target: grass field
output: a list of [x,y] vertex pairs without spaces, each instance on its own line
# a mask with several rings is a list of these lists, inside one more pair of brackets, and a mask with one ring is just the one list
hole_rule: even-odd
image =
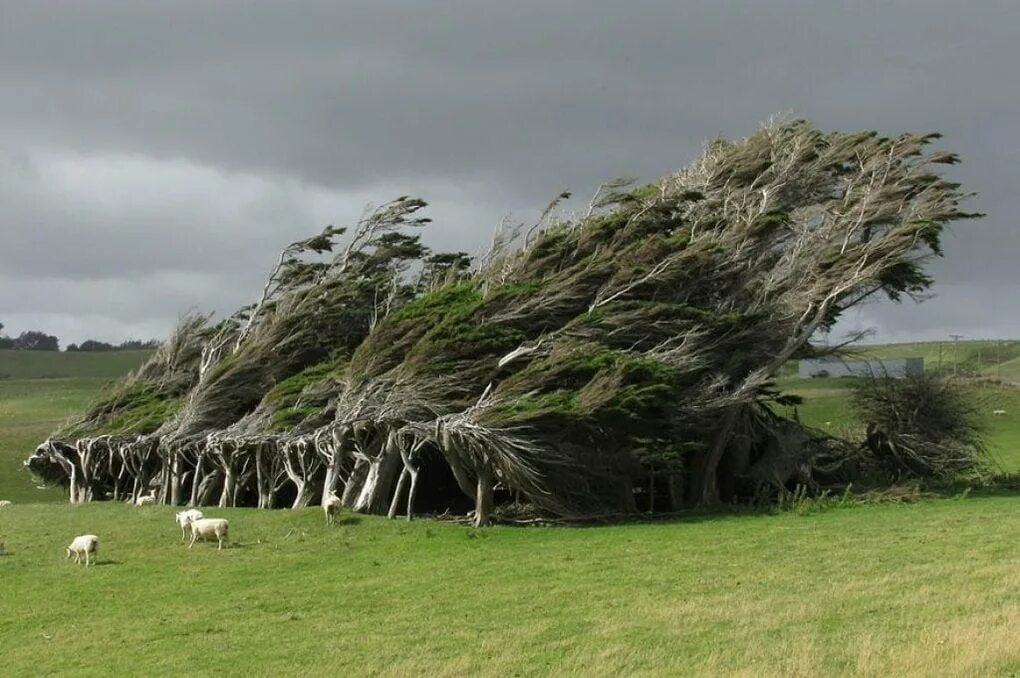
[[70,353],[19,351],[0,351],[0,406],[0,498],[18,502],[56,500],[63,499],[59,491],[37,490],[29,475],[23,471],[21,463],[39,442],[47,438],[65,419],[82,410],[104,385],[141,364],[149,353],[142,351],[98,353]]
[[138,366],[150,355],[151,351],[78,352],[20,351],[0,350],[0,381],[16,380],[57,379],[96,379],[109,380],[122,376]]
[[[983,432],[990,453],[995,461],[1003,470],[1013,472],[1020,471],[1020,388],[992,383],[974,385],[969,388],[978,411]],[[808,379],[786,378],[779,382],[783,391],[802,396],[806,401],[797,407],[798,416],[806,424],[836,433],[844,432],[848,429],[859,436],[863,431],[864,423],[856,418],[850,404],[850,394],[855,380],[851,378],[834,379]],[[1004,409],[1008,414],[1004,417],[997,417],[992,414],[995,409]],[[793,407],[778,409],[788,416],[792,416]]]
[[[138,509],[118,504],[13,506],[0,515],[11,555],[0,559],[0,631],[5,675],[217,674],[302,675],[313,673],[412,675],[692,675],[1015,675],[1020,669],[1020,509],[1017,497],[973,497],[897,505],[871,505],[810,514],[750,515],[592,528],[496,528],[479,531],[455,525],[346,516],[343,524],[327,529],[318,511],[211,510],[230,519],[235,547],[217,553],[214,543],[183,547],[169,507]],[[65,541],[84,530],[102,536],[99,566],[87,571],[62,558]]]
[[[0,382],[0,498],[13,498],[15,505],[0,509],[0,536],[9,554],[0,558],[0,675],[303,675],[333,672],[350,675],[929,675],[1020,676],[1020,494],[1001,489],[906,504],[854,504],[780,513],[697,515],[673,521],[585,528],[471,528],[432,521],[407,522],[347,514],[336,527],[326,527],[319,511],[206,510],[231,520],[232,547],[218,553],[213,543],[184,548],[170,507],[135,508],[121,504],[24,503],[61,498],[35,490],[24,474],[12,471],[33,445],[95,393],[107,374],[87,379],[10,379]],[[800,418],[821,425],[852,426],[845,380],[786,380],[782,386],[807,395]],[[1008,388],[990,387],[974,392],[977,398],[996,398],[1013,417],[988,418],[988,440],[1014,470],[1020,468],[1020,394]],[[99,565],[87,571],[64,559],[63,546],[85,531],[100,535]]]

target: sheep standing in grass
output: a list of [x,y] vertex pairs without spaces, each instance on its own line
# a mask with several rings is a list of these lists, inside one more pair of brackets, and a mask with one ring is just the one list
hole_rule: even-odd
[[342,503],[340,498],[333,494],[330,494],[323,502],[322,507],[324,511],[327,524],[332,525],[335,521],[336,517],[339,513],[342,507]]
[[190,521],[191,537],[189,548],[192,548],[199,537],[203,539],[208,539],[215,537],[218,542],[218,550],[222,549],[223,543],[227,539],[229,522],[225,519],[205,518]]
[[137,506],[147,506],[156,504],[156,499],[155,495],[150,494],[150,495],[138,497],[134,504]]
[[90,555],[94,556],[97,554],[99,541],[97,535],[81,535],[74,538],[70,545],[66,549],[67,559],[74,555],[75,563],[80,563],[83,555],[85,559],[85,566],[88,567],[90,563]]
[[1006,415],[1006,411],[1002,409],[995,409],[997,410],[993,410],[993,416],[1004,416]]
[[182,543],[186,538],[188,528],[191,522],[203,519],[204,515],[200,510],[194,509],[189,509],[175,514],[175,518],[182,531]]
[[0,500],[0,508],[1,508],[12,505],[12,502],[9,500]]

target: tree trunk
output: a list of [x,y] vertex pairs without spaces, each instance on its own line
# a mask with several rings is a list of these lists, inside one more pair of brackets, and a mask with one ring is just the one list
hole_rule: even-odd
[[89,439],[88,441],[78,441],[75,447],[77,452],[80,468],[76,478],[76,483],[80,498],[77,503],[83,503],[88,502],[90,481],[89,472],[89,464],[94,441]]
[[349,440],[344,429],[335,428],[330,431],[328,438],[323,434],[315,434],[315,448],[324,463],[323,491],[321,497],[321,506],[325,505],[330,496],[337,496],[337,490],[340,482],[342,468],[347,456]]
[[412,469],[410,472],[411,480],[407,502],[407,510],[406,517],[408,521],[412,520],[414,505],[418,482],[419,473],[417,469]]
[[668,484],[671,507],[671,511],[679,511],[683,506],[683,480],[681,474],[673,473],[668,476]]
[[254,472],[250,471],[246,473],[242,472],[238,477],[231,500],[231,507],[237,507],[242,504],[243,494],[249,486],[248,484],[254,475]]
[[717,477],[719,463],[722,459],[735,427],[742,409],[743,405],[733,405],[728,408],[723,416],[722,424],[715,438],[713,445],[708,454],[703,460],[697,477],[698,486],[696,496],[700,504],[705,505],[717,504],[719,500]]
[[304,480],[294,481],[297,489],[297,494],[291,508],[298,509],[307,507],[311,502],[314,496],[314,489],[311,483]]
[[487,470],[483,470],[478,473],[474,524],[477,528],[491,525],[491,514],[493,506],[493,484],[491,476]]
[[351,509],[359,496],[363,485],[368,474],[369,466],[368,460],[362,457],[358,457],[344,490],[341,500],[344,507]]
[[273,487],[274,479],[265,446],[260,444],[256,447],[255,456],[256,482],[258,493],[258,509],[267,509],[272,508],[273,498]]
[[174,455],[171,470],[170,503],[175,506],[181,505],[182,484],[181,453],[179,452]]
[[409,475],[409,472],[405,466],[398,479],[397,485],[392,498],[387,516],[390,520],[394,519],[397,513],[400,500]]
[[201,472],[203,460],[203,456],[199,455],[196,461],[195,469],[192,481],[191,492],[188,506],[194,507],[198,505],[198,501],[200,485],[205,479]]
[[340,475],[340,466],[339,459],[335,459],[326,466],[324,480],[323,490],[321,500],[321,504],[324,506],[330,495],[335,495],[337,487],[339,483]]
[[224,471],[224,484],[218,504],[218,508],[225,508],[229,506],[234,494],[236,479],[234,470],[228,466]]
[[203,476],[197,495],[195,506],[207,506],[211,504],[212,498],[218,485],[221,474],[217,469]]
[[74,464],[72,464],[70,468],[69,481],[69,502],[72,504],[80,503],[79,498],[78,475]]
[[355,511],[367,512],[373,514],[382,514],[386,512],[391,490],[402,467],[399,454],[388,446],[380,452],[380,457],[371,461],[365,481],[354,507]]

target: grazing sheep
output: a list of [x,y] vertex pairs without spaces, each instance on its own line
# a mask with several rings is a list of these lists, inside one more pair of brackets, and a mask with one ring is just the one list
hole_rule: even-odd
[[997,409],[993,411],[993,416],[1004,416],[1006,415],[1006,411],[1002,409]]
[[74,538],[70,545],[66,548],[67,558],[70,558],[73,554],[75,558],[75,563],[80,563],[83,553],[85,558],[85,566],[88,567],[90,563],[89,556],[97,554],[99,541],[97,535],[82,535]]
[[218,542],[218,550],[222,549],[223,543],[227,538],[229,522],[224,519],[206,518],[190,521],[191,532],[192,536],[188,548],[192,548],[199,537],[203,539],[208,539],[215,536]]
[[175,514],[176,523],[182,528],[182,542],[186,539],[187,530],[191,522],[204,518],[204,514],[200,510],[194,509],[189,509]]
[[155,495],[144,496],[138,497],[134,504],[137,506],[147,506],[156,504],[156,499]]
[[12,502],[9,500],[0,500],[0,508],[1,508],[12,505]]
[[323,502],[322,507],[324,511],[327,524],[331,525],[334,524],[336,517],[339,513],[342,507],[342,503],[340,498],[333,494],[330,494]]

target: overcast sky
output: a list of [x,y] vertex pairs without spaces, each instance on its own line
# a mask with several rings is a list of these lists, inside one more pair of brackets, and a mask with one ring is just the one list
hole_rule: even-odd
[[989,215],[980,222],[961,222],[946,239],[946,259],[935,264],[935,298],[921,305],[875,305],[845,320],[841,330],[874,326],[879,341],[945,337],[1020,337],[1020,243],[1013,226],[1020,176],[1019,2],[1012,0],[877,2],[759,1],[727,2],[548,0],[357,2],[28,2],[0,0],[0,319],[9,334],[39,328],[69,341],[162,337],[188,309],[223,313],[252,300],[282,244],[331,224],[355,220],[365,205],[409,193],[428,199],[435,224],[426,240],[436,248],[481,250],[502,215],[527,220],[563,188],[588,196],[603,179],[624,174],[650,180],[690,162],[708,137],[747,135],[773,113],[793,113],[827,129],[944,132],[943,146],[964,157],[953,176],[979,194],[967,207]]

